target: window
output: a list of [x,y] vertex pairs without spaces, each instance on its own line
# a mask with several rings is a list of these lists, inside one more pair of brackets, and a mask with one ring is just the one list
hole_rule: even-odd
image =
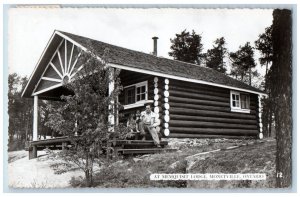
[[237,112],[250,113],[250,98],[249,94],[246,94],[234,91],[231,91],[231,111]]
[[132,87],[126,88],[125,91],[125,104],[131,104],[135,103],[135,88],[133,85]]
[[147,85],[147,81],[145,81],[143,82],[128,86],[124,88],[125,94],[125,105],[133,104],[136,103],[145,101],[148,99],[148,95],[147,90],[148,89]]
[[136,102],[146,100],[146,93],[147,95],[146,89],[146,85],[148,84],[141,84],[138,86],[136,86]]

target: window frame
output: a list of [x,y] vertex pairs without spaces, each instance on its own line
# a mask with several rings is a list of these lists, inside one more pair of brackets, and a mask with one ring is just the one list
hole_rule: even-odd
[[[148,81],[145,81],[135,84],[135,103],[146,101],[148,100]],[[141,86],[145,86],[145,99],[137,101],[137,96],[138,96],[137,92],[137,88],[143,87]],[[141,96],[142,94],[143,93],[138,94]]]
[[[148,80],[144,81],[127,86],[124,87],[123,90],[126,91],[127,88],[130,88],[135,87],[135,102],[130,104],[128,104],[124,104],[124,109],[129,109],[131,108],[143,106],[145,103],[152,102],[148,100],[148,81],[146,81]],[[145,99],[137,101],[137,88],[142,87],[145,86]],[[127,97],[126,99],[126,95],[124,91],[125,101],[125,103],[126,103]],[[142,95],[141,93],[140,95]]]
[[[231,111],[234,112],[246,113],[250,113],[250,96],[249,94],[236,91],[232,91],[231,89],[230,94],[230,103]],[[248,97],[249,105],[249,109],[245,108],[242,108],[241,103],[242,103],[241,100],[241,94],[246,95],[246,100]],[[237,107],[238,106],[233,106],[233,100],[232,95],[238,95],[239,97],[239,106]]]
[[[136,98],[136,91],[135,93],[136,90],[134,86],[129,86],[131,87],[124,88],[124,93],[125,101],[125,105],[134,104],[136,101],[135,96]],[[128,100],[129,97],[127,96],[129,95],[128,92],[130,91],[133,90],[134,92],[132,96],[132,98],[133,100],[134,98],[133,103],[129,103]]]

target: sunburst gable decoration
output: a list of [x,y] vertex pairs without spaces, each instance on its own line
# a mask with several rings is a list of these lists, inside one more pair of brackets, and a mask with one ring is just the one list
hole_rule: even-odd
[[54,89],[68,83],[83,67],[83,65],[78,63],[78,60],[82,53],[80,49],[72,43],[65,39],[63,39],[58,46],[56,50],[51,58],[36,87],[33,91],[35,95]]

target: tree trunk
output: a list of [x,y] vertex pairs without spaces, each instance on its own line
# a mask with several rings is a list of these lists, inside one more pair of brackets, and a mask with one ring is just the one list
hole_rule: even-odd
[[92,183],[93,184],[91,172],[88,170],[85,171],[86,185],[88,187],[92,187]]
[[265,80],[265,91],[267,91],[267,87],[266,84],[267,80],[268,66],[268,62],[269,64],[268,60],[266,63],[266,67]]
[[271,93],[275,101],[274,103],[275,109],[274,113],[275,117],[275,124],[277,144],[276,167],[276,176],[277,174],[276,185],[279,188],[290,187],[292,176],[291,172],[292,168],[291,155],[292,129],[292,88],[291,84],[292,70],[292,50],[291,45],[292,41],[291,12],[290,10],[280,10],[276,9],[273,13],[273,30],[272,34],[274,57],[272,68],[272,82]]
[[91,155],[89,155],[89,151],[86,156],[86,163],[85,170],[86,186],[88,187],[92,187],[93,185],[93,175],[92,177],[93,171],[93,159]]
[[271,137],[272,135],[272,124],[273,120],[272,116],[273,112],[272,107],[270,107],[268,115],[268,126],[269,124],[268,129],[268,136]]

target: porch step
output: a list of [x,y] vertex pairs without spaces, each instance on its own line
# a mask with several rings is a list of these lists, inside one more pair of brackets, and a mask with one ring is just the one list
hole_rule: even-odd
[[[148,148],[152,148],[156,147],[153,140],[115,140],[117,141],[112,141],[110,142],[112,147],[120,147],[124,149],[135,149]],[[160,144],[161,147],[164,147],[169,144],[168,143],[167,141],[161,141]]]
[[119,153],[124,154],[122,155],[135,154],[150,154],[164,152],[172,152],[177,151],[177,149],[165,148],[145,148],[143,149],[121,149],[115,150]]

